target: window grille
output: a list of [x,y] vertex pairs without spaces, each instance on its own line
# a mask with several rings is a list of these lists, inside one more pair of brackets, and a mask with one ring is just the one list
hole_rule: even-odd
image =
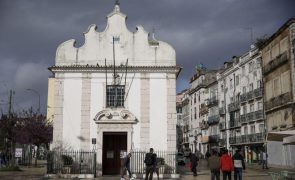
[[109,107],[124,107],[124,103],[125,87],[124,85],[107,85],[106,90],[106,106]]

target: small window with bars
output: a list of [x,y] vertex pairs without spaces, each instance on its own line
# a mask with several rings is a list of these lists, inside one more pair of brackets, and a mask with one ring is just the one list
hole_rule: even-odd
[[125,87],[124,85],[107,85],[106,88],[106,106],[109,107],[124,107],[124,103]]

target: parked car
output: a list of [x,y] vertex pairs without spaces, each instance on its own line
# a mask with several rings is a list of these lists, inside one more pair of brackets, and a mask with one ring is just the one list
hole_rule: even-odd
[[185,158],[183,153],[179,152],[178,154],[177,152],[177,161],[178,165],[185,165],[186,158]]

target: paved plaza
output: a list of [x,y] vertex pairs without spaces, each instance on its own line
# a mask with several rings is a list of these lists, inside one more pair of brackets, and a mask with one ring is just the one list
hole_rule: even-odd
[[[45,166],[40,166],[42,167],[22,167],[20,168],[24,171],[16,172],[0,172],[0,179],[3,180],[37,180],[48,179],[43,176],[46,174],[46,170]],[[244,171],[243,178],[245,180],[264,180],[273,179],[269,176],[269,172],[279,172],[283,170],[284,169],[275,168],[271,168],[267,170],[262,170],[262,168],[256,164],[252,164],[247,166],[246,171]],[[179,173],[181,174],[181,178],[179,179],[186,180],[210,180],[210,172],[207,167],[207,163],[205,160],[201,160],[198,166],[198,176],[194,177],[193,176],[192,174],[186,166],[179,166]],[[113,180],[120,179],[120,176],[102,176],[104,177],[99,177],[95,179],[102,180]],[[156,176],[154,176],[154,179],[156,179]],[[221,177],[222,179],[222,174]]]

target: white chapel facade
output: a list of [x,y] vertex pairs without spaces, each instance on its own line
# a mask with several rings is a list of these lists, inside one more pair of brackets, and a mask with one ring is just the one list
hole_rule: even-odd
[[122,150],[129,151],[133,149],[146,150],[152,147],[156,150],[171,151],[176,151],[176,79],[181,69],[176,63],[176,54],[173,46],[149,36],[142,26],[137,26],[136,32],[130,32],[126,26],[126,15],[120,12],[120,5],[116,4],[112,12],[107,15],[107,26],[103,32],[96,32],[96,25],[90,25],[88,29],[84,34],[86,43],[77,49],[74,39],[61,43],[58,47],[56,53],[55,65],[48,69],[55,75],[49,79],[49,91],[50,105],[54,126],[52,147],[59,143],[76,150],[93,150],[92,140],[96,140],[97,162],[103,166],[104,158],[115,156]]

